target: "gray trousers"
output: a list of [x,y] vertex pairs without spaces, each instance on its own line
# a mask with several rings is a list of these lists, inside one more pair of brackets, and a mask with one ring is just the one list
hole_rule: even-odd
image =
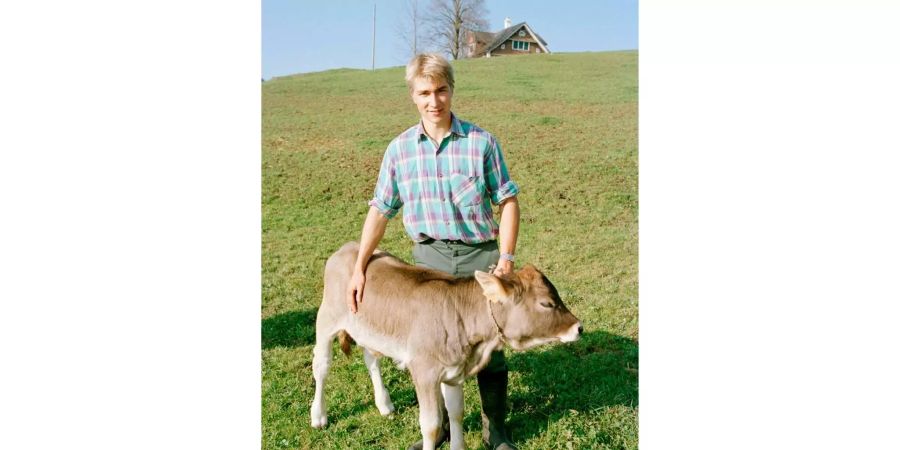
[[[413,249],[413,255],[416,265],[441,271],[457,277],[473,276],[476,270],[487,271],[490,266],[498,262],[500,254],[496,240],[479,244],[467,244],[459,242],[426,241],[422,243],[416,243]],[[482,371],[486,372],[498,372],[508,370],[504,354],[501,349],[492,353],[490,361]]]

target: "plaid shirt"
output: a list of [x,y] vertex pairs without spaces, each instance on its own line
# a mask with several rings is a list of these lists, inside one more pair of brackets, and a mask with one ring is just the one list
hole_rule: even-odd
[[403,221],[406,232],[416,243],[430,238],[459,240],[472,244],[495,240],[500,230],[492,212],[491,203],[498,204],[519,192],[518,186],[510,179],[499,144],[491,134],[471,123],[460,120],[451,113],[451,130],[437,148],[426,134],[421,122],[402,133],[389,144],[383,159],[373,198],[369,203],[390,220],[404,206]]

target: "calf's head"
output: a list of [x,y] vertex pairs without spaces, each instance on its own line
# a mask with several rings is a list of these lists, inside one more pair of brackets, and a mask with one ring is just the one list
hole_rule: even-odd
[[556,289],[546,276],[531,265],[527,265],[522,269],[512,274],[499,277],[484,272],[476,271],[475,276],[489,302],[494,302],[492,306],[497,323],[509,345],[516,350],[523,350],[554,341],[570,342],[579,339],[583,331],[581,321],[569,311],[562,301]]

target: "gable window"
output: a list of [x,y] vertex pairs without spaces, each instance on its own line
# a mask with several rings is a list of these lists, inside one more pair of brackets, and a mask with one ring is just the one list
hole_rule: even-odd
[[513,50],[526,51],[530,50],[529,49],[529,42],[519,41],[513,40],[512,42],[513,46]]
[[527,34],[525,32],[524,30],[520,30],[518,33],[518,36],[523,37]]

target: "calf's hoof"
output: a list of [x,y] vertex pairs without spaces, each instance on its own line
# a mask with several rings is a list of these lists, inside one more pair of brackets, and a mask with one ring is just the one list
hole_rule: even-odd
[[392,414],[396,410],[390,399],[389,399],[384,402],[376,402],[376,405],[379,411],[382,416],[387,416]]
[[316,411],[311,411],[311,426],[314,428],[323,428],[327,423],[327,415],[320,413]]
[[311,422],[312,427],[315,428],[320,429],[326,426],[327,424],[327,419],[326,417],[323,417],[319,418],[313,418]]

